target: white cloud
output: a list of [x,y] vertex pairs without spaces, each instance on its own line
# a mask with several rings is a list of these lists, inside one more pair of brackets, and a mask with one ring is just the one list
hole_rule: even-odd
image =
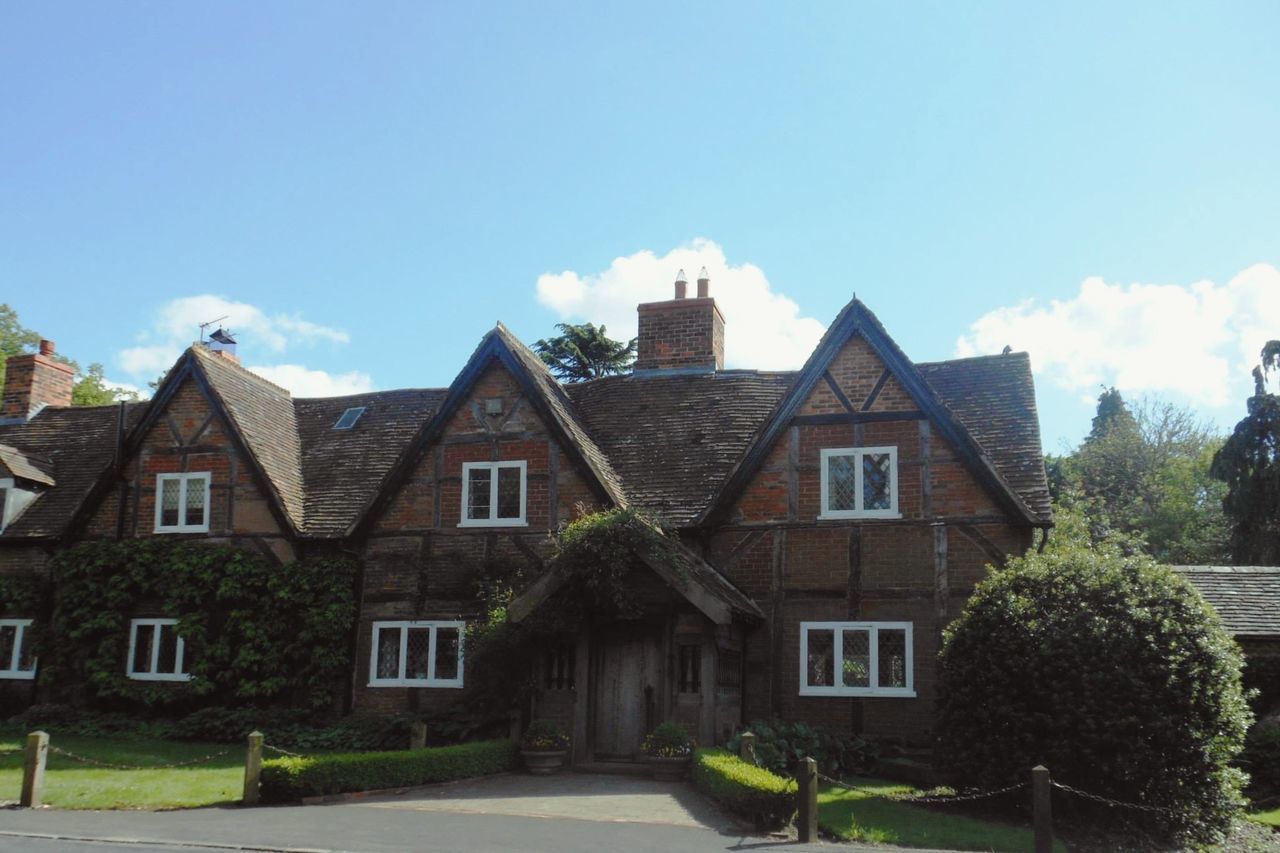
[[537,281],[538,300],[565,320],[588,321],[605,325],[613,339],[630,339],[636,335],[638,303],[672,299],[676,271],[684,269],[689,279],[689,295],[695,295],[697,272],[705,265],[711,280],[711,292],[726,320],[726,366],[772,369],[797,368],[807,359],[826,327],[816,318],[801,316],[797,303],[774,290],[763,271],[753,264],[729,265],[720,245],[700,237],[659,257],[648,249],[615,259],[605,271],[583,274],[573,271],[542,274]]
[[1030,352],[1036,372],[1065,390],[1080,393],[1092,403],[1099,385],[1114,385],[1123,391],[1179,394],[1200,405],[1217,408],[1239,399],[1252,384],[1249,374],[1265,341],[1280,334],[1274,319],[1280,315],[1280,270],[1268,264],[1256,264],[1239,273],[1223,286],[1207,280],[1188,284],[1109,284],[1098,276],[1084,280],[1076,296],[1042,305],[1030,300],[991,311],[970,325],[970,333],[957,339],[957,356],[999,352],[1005,345]]
[[[228,329],[237,338],[239,354],[243,359],[248,354],[281,354],[293,347],[318,343],[345,344],[351,340],[347,332],[306,320],[295,314],[280,313],[270,314],[257,306],[208,293],[171,300],[157,310],[149,327],[138,333],[137,345],[120,350],[116,358],[123,371],[134,379],[150,381],[172,365],[186,348],[199,339],[199,324],[222,317],[210,330],[219,326]],[[296,396],[336,396],[373,390],[373,382],[368,374],[357,371],[333,374],[294,363],[256,365],[249,369],[284,387]]]
[[296,363],[267,366],[248,366],[249,370],[286,389],[295,397],[319,397],[342,396],[375,390],[371,376],[358,370],[339,374],[331,374],[321,370],[309,369]]

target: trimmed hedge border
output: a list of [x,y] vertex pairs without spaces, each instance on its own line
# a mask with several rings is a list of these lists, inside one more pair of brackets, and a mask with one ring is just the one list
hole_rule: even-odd
[[408,751],[345,753],[271,759],[263,762],[261,773],[261,801],[269,803],[292,802],[307,797],[420,785],[489,775],[513,769],[517,766],[518,745],[512,740],[495,740]]
[[778,826],[789,822],[797,807],[797,787],[795,781],[783,778],[765,769],[749,764],[726,750],[715,748],[696,749],[693,761],[692,780],[697,789],[730,810],[752,820],[760,827]]

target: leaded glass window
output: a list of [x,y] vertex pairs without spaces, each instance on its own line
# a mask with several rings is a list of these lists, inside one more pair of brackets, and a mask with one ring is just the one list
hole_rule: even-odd
[[131,620],[130,645],[127,672],[128,677],[137,680],[168,681],[188,681],[192,676],[186,672],[186,651],[184,639],[178,632],[176,619],[149,618]]
[[801,674],[800,695],[892,696],[914,697],[913,676],[912,624],[907,622],[802,622],[800,632]]
[[155,526],[155,532],[207,532],[209,528],[210,486],[210,475],[207,471],[195,473],[167,474],[157,474]]
[[462,687],[463,666],[462,640],[465,623],[457,621],[374,622],[370,668],[372,686]]
[[463,463],[463,513],[460,526],[524,526],[527,494],[527,463],[523,461]]
[[31,652],[31,644],[28,631],[33,621],[29,619],[2,619],[0,623],[0,679],[18,679],[29,680],[35,677],[35,659]]
[[821,518],[898,517],[897,472],[897,447],[892,447],[851,448],[825,449],[821,451]]

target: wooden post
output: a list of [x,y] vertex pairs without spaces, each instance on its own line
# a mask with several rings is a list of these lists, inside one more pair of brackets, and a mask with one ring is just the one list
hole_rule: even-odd
[[42,806],[44,777],[50,736],[44,731],[35,731],[28,734],[25,750],[23,779],[21,788],[20,803],[21,807],[37,808]]
[[1042,765],[1038,765],[1032,769],[1034,843],[1035,853],[1051,853],[1053,845],[1051,802],[1050,771]]
[[423,721],[417,720],[411,723],[409,746],[409,750],[419,750],[424,748],[426,744],[427,724]]
[[509,736],[511,740],[519,741],[522,734],[522,720],[520,712],[516,711],[512,711],[509,715]]
[[263,734],[257,730],[248,734],[242,804],[246,806],[255,806],[259,803],[260,788],[259,784],[262,760]]
[[756,764],[756,754],[755,750],[756,736],[750,732],[742,732],[740,740],[740,758],[747,763],[754,765]]
[[798,840],[803,843],[816,841],[818,816],[817,803],[817,765],[814,759],[806,757],[800,761],[797,769],[798,795],[798,813],[797,818]]

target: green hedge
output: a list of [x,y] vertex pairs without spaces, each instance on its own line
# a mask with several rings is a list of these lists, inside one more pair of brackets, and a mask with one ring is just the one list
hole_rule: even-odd
[[517,765],[518,747],[512,740],[495,740],[408,751],[328,754],[308,757],[270,759],[263,762],[261,777],[261,797],[264,802],[288,802],[312,796],[410,786],[483,776],[513,769]]
[[788,822],[797,809],[796,783],[748,763],[723,749],[703,748],[695,752],[692,771],[693,784],[705,794],[730,810],[755,821],[758,826],[775,826]]

